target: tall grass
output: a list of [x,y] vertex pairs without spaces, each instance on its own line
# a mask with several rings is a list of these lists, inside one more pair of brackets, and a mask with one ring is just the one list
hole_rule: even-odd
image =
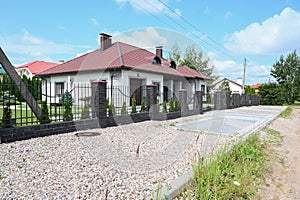
[[193,187],[195,189],[194,193],[195,199],[245,199],[255,194],[255,185],[264,175],[268,167],[266,160],[266,155],[263,150],[263,144],[260,140],[258,134],[253,134],[247,138],[245,142],[240,142],[236,144],[229,150],[226,146],[220,151],[212,156],[209,160],[200,159],[194,169],[194,177],[195,183]]

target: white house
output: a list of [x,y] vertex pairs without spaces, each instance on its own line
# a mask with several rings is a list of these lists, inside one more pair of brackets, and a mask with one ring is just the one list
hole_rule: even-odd
[[22,77],[24,75],[31,79],[37,74],[41,73],[43,71],[48,70],[48,69],[57,65],[59,64],[55,63],[42,61],[34,61],[17,67],[16,68],[16,72]]
[[221,78],[223,79],[218,79],[212,83],[210,87],[211,87],[211,91],[213,92],[221,89],[222,87],[222,83],[223,85],[226,81],[228,83],[230,90],[232,93],[236,93],[243,94],[244,90],[244,87],[242,83],[242,79],[240,78],[238,78],[236,82],[226,78]]
[[[186,89],[188,92],[188,97],[191,98],[193,93],[197,90],[201,90],[206,92],[207,86],[207,81],[211,79],[205,75],[186,66],[177,66],[174,61],[169,61],[163,58],[163,50],[161,46],[156,48],[156,54],[144,49],[120,42],[111,43],[111,36],[106,34],[100,33],[100,39],[101,47],[93,51],[49,69],[40,73],[39,76],[43,78],[44,82],[51,83],[51,88],[44,84],[44,90],[48,89],[47,93],[60,97],[66,91],[70,91],[75,87],[77,83],[84,83],[89,85],[96,80],[105,80],[108,87],[124,86],[128,88],[123,95],[136,98],[138,104],[140,104],[142,99],[145,94],[145,89],[148,84],[154,84],[158,85],[159,91],[159,102],[167,101],[172,97],[177,97],[180,89]],[[130,100],[127,100],[126,104],[130,105]],[[111,91],[108,96],[113,95]],[[80,98],[79,96],[74,98]]]

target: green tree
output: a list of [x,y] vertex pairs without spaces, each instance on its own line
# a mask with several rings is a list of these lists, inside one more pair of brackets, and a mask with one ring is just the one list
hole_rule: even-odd
[[133,97],[132,100],[132,113],[131,111],[132,114],[137,113],[136,106],[136,98]]
[[285,101],[284,96],[285,91],[283,87],[277,83],[269,83],[267,84],[263,84],[259,87],[260,103],[263,105],[283,105]]
[[42,101],[41,109],[42,113],[41,119],[40,122],[42,124],[49,123],[50,121],[48,107],[46,101]]
[[229,82],[227,81],[223,81],[219,88],[221,91],[228,92],[231,94],[232,91],[230,89]]
[[72,104],[69,102],[65,102],[64,106],[63,121],[72,121],[73,119],[72,108]]
[[121,114],[128,114],[126,103],[124,100],[121,110]]
[[140,112],[146,112],[147,109],[146,105],[146,101],[144,98],[141,102],[141,108]]
[[282,54],[280,58],[273,66],[270,73],[284,89],[285,91],[284,95],[287,102],[288,103],[294,103],[297,98],[299,98],[300,92],[300,59],[295,49],[293,53],[288,54],[286,58],[285,59],[283,55]]
[[70,104],[72,107],[73,101],[73,100],[72,96],[70,92],[66,91],[62,96],[59,101],[60,101],[61,104],[65,105],[66,104]]
[[209,57],[208,59],[204,59],[203,57],[203,53],[201,52],[197,53],[195,44],[191,45],[186,48],[184,53],[183,56],[182,56],[178,46],[176,43],[172,48],[171,51],[172,51],[169,55],[169,59],[174,61],[181,66],[187,66],[200,72],[208,76],[212,76],[214,66],[209,64]]

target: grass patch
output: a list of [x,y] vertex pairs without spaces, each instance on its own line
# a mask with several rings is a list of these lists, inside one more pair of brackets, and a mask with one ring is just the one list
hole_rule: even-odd
[[291,118],[292,108],[291,107],[287,107],[282,113],[280,113],[279,117],[286,118]]
[[254,195],[257,191],[256,185],[260,184],[263,180],[264,175],[269,167],[267,160],[267,155],[264,151],[264,144],[260,139],[259,134],[253,134],[247,138],[244,142],[239,142],[231,148],[225,147],[210,157],[209,161],[203,158],[199,160],[197,164],[194,168],[194,180],[191,186],[180,195],[186,199],[247,199]]

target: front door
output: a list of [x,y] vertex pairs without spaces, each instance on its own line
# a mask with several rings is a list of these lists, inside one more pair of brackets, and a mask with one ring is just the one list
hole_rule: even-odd
[[142,79],[137,79],[131,78],[130,81],[130,106],[132,106],[132,98],[135,98],[136,99],[136,103],[137,105],[141,105],[142,97]]

